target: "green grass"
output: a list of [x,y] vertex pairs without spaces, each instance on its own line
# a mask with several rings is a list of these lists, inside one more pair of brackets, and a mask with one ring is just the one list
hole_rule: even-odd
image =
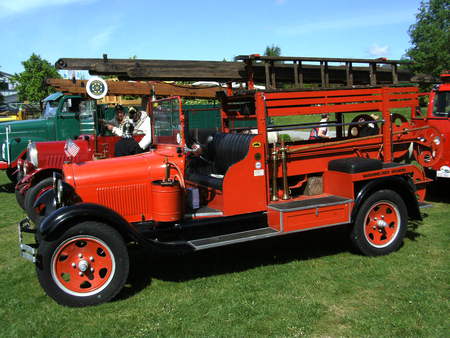
[[182,256],[166,257],[155,257],[136,251],[128,286],[117,300],[96,307],[73,309],[60,306],[46,296],[38,284],[33,265],[18,256],[16,223],[23,215],[16,203],[5,176],[0,174],[0,198],[3,208],[0,224],[0,308],[1,336],[136,336],[313,336],[415,336],[430,337],[448,336],[450,312],[449,303],[449,243],[450,233],[448,223],[450,216],[449,197],[438,191],[433,193],[434,208],[426,209],[428,215],[420,226],[411,226],[403,245],[399,251],[385,257],[369,258],[351,253],[344,232],[339,229],[316,231],[274,240],[268,240]]

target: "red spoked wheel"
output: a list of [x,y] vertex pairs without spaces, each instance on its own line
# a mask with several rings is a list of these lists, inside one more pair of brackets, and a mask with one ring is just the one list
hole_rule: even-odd
[[43,239],[39,242],[38,255],[39,260],[36,266],[39,282],[47,294],[60,304],[75,307],[94,305],[109,301],[119,293],[126,281],[129,269],[129,260],[126,245],[121,235],[114,229],[102,223],[94,222],[83,222],[70,228],[57,238],[51,241]]
[[372,206],[366,215],[364,233],[367,241],[371,243],[375,247],[382,248],[388,245],[394,241],[399,232],[400,226],[399,228],[400,217],[398,209],[394,204],[388,201],[380,201]]
[[408,218],[406,205],[401,197],[395,192],[391,190],[378,190],[372,194],[362,203],[357,212],[351,234],[351,238],[354,245],[363,255],[373,256],[389,254],[399,248],[403,240],[407,227],[407,222]]
[[77,296],[88,296],[99,292],[107,286],[114,274],[115,266],[115,258],[111,250],[106,243],[99,239],[91,236],[77,236],[62,242],[55,252],[52,258],[52,276],[59,287],[67,293]]

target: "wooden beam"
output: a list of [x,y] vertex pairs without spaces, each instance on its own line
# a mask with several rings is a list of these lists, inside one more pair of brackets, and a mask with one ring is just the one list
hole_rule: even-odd
[[[218,91],[224,91],[224,88],[218,86],[206,87],[183,85],[179,85],[161,82],[138,82],[116,81],[107,81],[108,87],[108,91],[107,95],[137,95],[139,96],[150,95],[153,87],[155,91],[155,95],[162,96],[177,96],[193,98],[201,98],[208,99],[215,98]],[[70,80],[58,79],[48,79],[47,83],[60,91],[76,94],[86,94],[86,86],[87,80],[77,80],[74,82]]]

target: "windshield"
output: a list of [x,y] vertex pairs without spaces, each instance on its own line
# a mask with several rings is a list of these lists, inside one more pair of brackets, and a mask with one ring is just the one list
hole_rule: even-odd
[[450,112],[450,92],[439,92],[441,93],[437,93],[434,99],[433,115],[435,116],[442,117],[448,117]]
[[181,144],[180,108],[180,101],[176,98],[174,99],[162,100],[157,102],[157,106],[153,108],[154,142],[156,144]]
[[60,101],[47,101],[45,104],[43,114],[43,118],[55,117],[57,109],[59,102]]

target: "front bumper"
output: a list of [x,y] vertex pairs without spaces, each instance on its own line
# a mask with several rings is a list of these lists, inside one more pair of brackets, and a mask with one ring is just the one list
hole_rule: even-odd
[[20,256],[32,262],[32,263],[36,263],[37,251],[37,244],[35,241],[31,244],[24,244],[24,233],[33,234],[37,231],[31,228],[31,223],[28,216],[19,222],[18,227],[19,242]]

